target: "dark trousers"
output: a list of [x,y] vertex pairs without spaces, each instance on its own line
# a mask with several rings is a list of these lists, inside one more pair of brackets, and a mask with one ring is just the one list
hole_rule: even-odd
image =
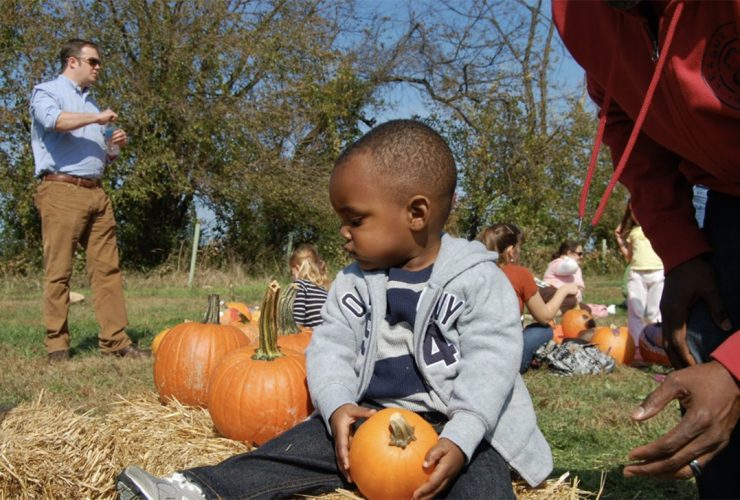
[[[184,475],[201,486],[207,498],[242,499],[259,499],[288,498],[300,494],[317,495],[331,492],[338,488],[355,489],[354,485],[347,484],[337,469],[333,440],[326,430],[322,419],[313,417],[280,435],[251,452],[234,456],[214,466],[200,467],[183,471]],[[470,461],[442,498],[471,499],[515,499],[511,483],[510,471],[506,462],[488,443],[481,443]],[[434,426],[440,431],[442,423]]]
[[534,356],[535,351],[542,345],[546,343],[553,338],[553,331],[551,327],[547,325],[542,325],[537,323],[533,323],[523,328],[523,353],[519,373],[524,373],[528,370]]
[[[711,257],[724,307],[732,323],[731,333],[740,329],[740,197],[735,197],[715,192],[708,192],[703,229],[713,249]],[[740,427],[736,426],[728,446],[709,463],[705,466],[701,478],[697,481],[700,497],[704,499],[712,498],[731,499],[740,499]],[[692,309],[687,326],[689,345],[693,355],[703,362],[709,361],[711,352],[728,337],[728,333],[723,331],[713,322],[706,306],[702,301]]]

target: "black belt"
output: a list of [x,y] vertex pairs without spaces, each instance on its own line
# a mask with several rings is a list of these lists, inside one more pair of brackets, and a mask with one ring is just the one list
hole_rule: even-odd
[[94,188],[101,187],[101,183],[100,179],[93,179],[76,176],[60,173],[54,174],[46,174],[42,176],[42,180],[46,181],[63,182],[77,185],[78,186],[88,188]]

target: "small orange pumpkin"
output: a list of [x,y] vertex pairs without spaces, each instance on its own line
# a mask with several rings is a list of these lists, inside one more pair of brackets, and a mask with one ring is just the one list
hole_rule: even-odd
[[156,356],[160,343],[170,330],[170,328],[165,328],[158,333],[154,338],[151,345],[152,355]]
[[592,316],[588,311],[581,309],[579,305],[577,305],[573,308],[568,310],[563,314],[561,322],[563,333],[563,337],[568,338],[577,338],[582,331],[595,327],[595,322]]
[[552,340],[557,344],[561,344],[564,337],[563,334],[563,329],[561,324],[557,324],[552,321],[551,320],[550,325],[553,331],[553,335]]
[[349,452],[350,474],[361,493],[369,499],[411,498],[414,491],[427,480],[432,470],[424,470],[422,466],[426,453],[438,442],[438,435],[432,426],[419,415],[409,410],[397,408],[385,408],[372,415],[357,430],[352,438]]
[[279,349],[277,345],[277,331],[276,308],[280,287],[274,280],[268,288],[263,302],[258,347],[251,346],[238,349],[225,356],[214,371],[209,382],[208,399],[208,411],[218,431],[227,438],[260,445],[304,420],[312,411],[306,380],[305,356],[301,353],[286,349]]
[[252,314],[247,305],[240,302],[227,302],[222,304],[219,320],[221,324],[227,325],[234,323],[247,323],[252,321]]
[[631,364],[634,359],[635,349],[635,344],[626,326],[619,327],[615,325],[607,327],[597,327],[590,342],[595,344],[601,351],[615,359],[618,363],[627,365]]
[[660,324],[653,323],[645,326],[639,337],[638,342],[639,351],[643,361],[668,366],[672,366],[663,346],[662,338],[662,329]]
[[232,326],[219,324],[219,295],[210,295],[208,308],[203,322],[185,322],[171,328],[159,343],[154,363],[154,382],[161,400],[174,398],[186,405],[205,406],[207,401],[208,380],[211,372],[218,362],[230,351],[248,345],[248,340],[240,330]]

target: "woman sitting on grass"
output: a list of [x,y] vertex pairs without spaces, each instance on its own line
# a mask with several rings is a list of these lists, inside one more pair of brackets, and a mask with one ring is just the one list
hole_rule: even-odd
[[548,342],[553,336],[553,329],[546,324],[554,318],[565,299],[578,293],[578,286],[574,283],[565,283],[554,292],[552,296],[547,302],[542,298],[531,271],[523,266],[518,265],[523,239],[522,231],[515,224],[497,223],[484,230],[480,237],[486,248],[499,254],[498,264],[511,283],[518,297],[521,313],[526,305],[535,322],[526,326],[523,331],[524,342],[520,373],[524,373],[530,366],[534,353],[540,345]]

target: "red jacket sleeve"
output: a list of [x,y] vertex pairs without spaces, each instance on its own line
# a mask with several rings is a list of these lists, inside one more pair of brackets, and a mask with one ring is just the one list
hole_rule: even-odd
[[[682,159],[657,143],[641,132],[638,138],[626,167],[619,180],[630,192],[632,208],[652,246],[663,261],[666,272],[686,261],[711,249],[696,221],[692,200],[693,194],[692,187],[680,170]],[[618,164],[635,123],[613,100],[607,113],[604,141],[610,148],[614,165]],[[587,80],[589,93],[600,106],[603,100],[603,88],[589,76]]]
[[740,381],[740,331],[737,331],[724,342],[714,351],[712,352],[711,357],[722,364],[734,377],[738,381]]

